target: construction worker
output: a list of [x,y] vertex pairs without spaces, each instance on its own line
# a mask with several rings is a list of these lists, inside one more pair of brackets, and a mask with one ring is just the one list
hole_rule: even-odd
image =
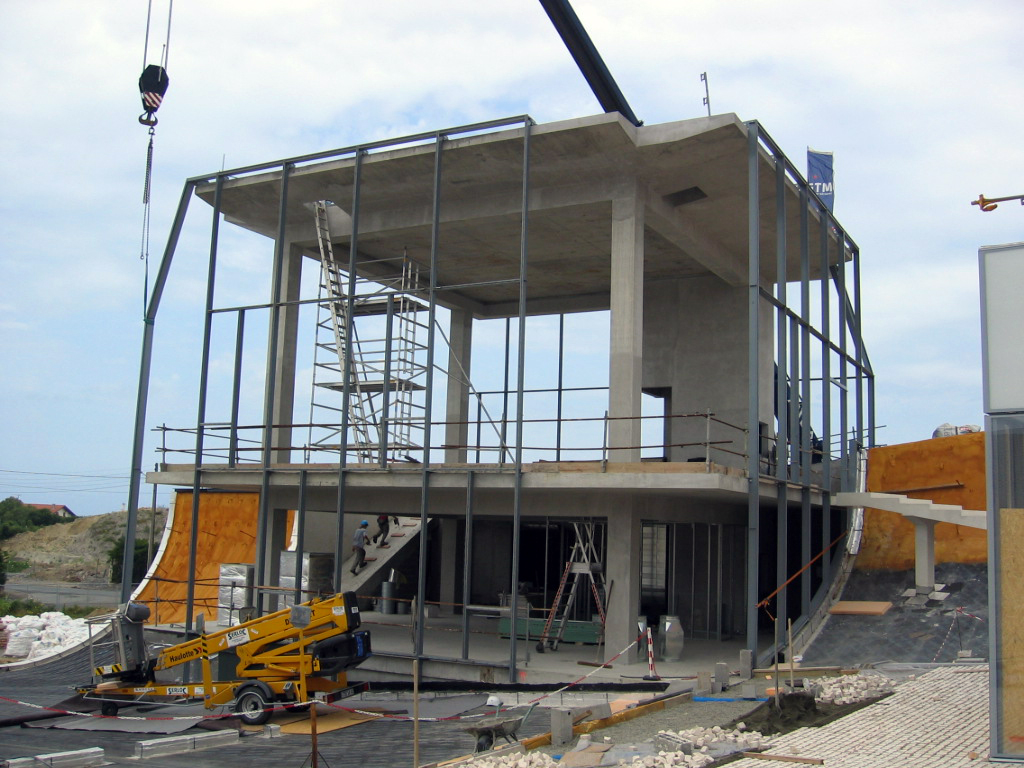
[[354,576],[365,564],[368,521],[363,520],[353,536],[352,543],[352,549],[355,554],[355,561],[353,567],[349,570]]
[[380,514],[376,520],[378,526],[378,530],[370,540],[377,545],[378,538],[381,538],[378,547],[382,547],[386,546],[386,541],[389,534],[391,520],[393,517],[396,527],[399,522],[397,517],[385,514]]

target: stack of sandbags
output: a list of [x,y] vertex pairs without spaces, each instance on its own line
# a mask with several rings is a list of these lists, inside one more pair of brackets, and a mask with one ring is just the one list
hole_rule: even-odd
[[88,639],[88,627],[84,619],[72,619],[61,612],[46,612],[38,616],[28,616],[20,617],[6,616],[0,620],[5,626],[8,638],[3,655],[16,658],[36,659],[55,654],[75,646]]

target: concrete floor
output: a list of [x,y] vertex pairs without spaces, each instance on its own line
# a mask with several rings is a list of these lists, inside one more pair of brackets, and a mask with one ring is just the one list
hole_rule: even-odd
[[[536,640],[519,642],[519,691],[509,689],[508,670],[497,665],[509,655],[510,641],[496,634],[496,619],[475,618],[469,643],[473,657],[494,663],[445,662],[462,669],[461,678],[476,676],[479,692],[496,692],[509,708],[544,697],[537,706],[575,706],[621,698],[640,699],[690,687],[697,673],[712,670],[717,662],[725,662],[731,670],[737,669],[741,642],[687,641],[681,661],[655,663],[663,682],[643,682],[649,671],[645,653],[629,665],[615,656],[621,649],[601,652],[597,646],[561,643],[557,651],[535,652]],[[53,662],[24,669],[9,667],[0,672],[0,717],[15,718],[36,713],[71,696],[73,685],[89,679],[89,654],[84,651]],[[320,735],[318,748],[328,765],[409,765],[413,758],[413,725],[406,719],[388,718]],[[17,727],[0,727],[0,759],[103,746],[107,760],[116,765],[131,764],[136,742],[159,737],[151,733],[112,731],[104,732]],[[147,766],[225,766],[300,765],[309,748],[307,737],[288,736],[276,739],[244,738],[233,746],[146,760]],[[412,635],[409,615],[386,615],[370,611],[363,614],[363,628],[370,630],[375,656],[349,675],[350,681],[370,680],[374,689],[389,677],[387,668],[411,668]],[[436,721],[420,723],[420,763],[448,759],[472,750],[474,742],[460,721]],[[461,618],[429,618],[424,650],[427,657],[458,658],[462,647]],[[165,708],[146,711],[121,710],[123,715],[155,718],[205,714],[201,707],[187,710]],[[531,716],[520,735],[546,732],[550,727],[550,717],[540,709]],[[380,706],[382,693],[373,692],[339,702],[347,707]],[[563,691],[539,691],[535,686],[569,686]],[[389,695],[403,698],[401,708],[409,709],[410,693]],[[619,687],[622,683],[648,690],[628,692]],[[600,660],[610,662],[606,668],[592,666]],[[82,704],[67,707],[82,712]],[[493,684],[478,681],[491,677]],[[442,695],[427,692],[424,698]]]

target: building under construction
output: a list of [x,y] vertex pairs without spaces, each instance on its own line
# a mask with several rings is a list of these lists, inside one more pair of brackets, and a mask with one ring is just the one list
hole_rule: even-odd
[[[426,662],[422,631],[433,604],[457,616],[506,607],[511,680],[527,643],[516,623],[547,616],[596,624],[609,650],[624,648],[637,636],[637,623],[674,615],[691,638],[742,639],[761,656],[772,652],[771,619],[790,619],[797,630],[825,597],[851,526],[834,495],[858,489],[858,450],[873,443],[873,374],[861,334],[859,249],[762,126],[727,114],[646,127],[611,113],[539,126],[525,116],[358,145],[190,178],[185,185],[147,313],[136,440],[136,469],[140,469],[152,357],[165,341],[157,310],[178,251],[208,253],[196,422],[162,427],[160,464],[147,481],[192,490],[192,531],[201,529],[203,491],[258,492],[253,608],[268,611],[277,600],[283,552],[330,554],[334,591],[361,587],[346,565],[354,523],[383,514],[419,519],[417,546],[394,547],[418,614],[410,652]],[[239,265],[260,278],[259,297],[250,302],[229,275]],[[189,584],[187,624],[194,619],[194,588]],[[195,533],[187,578],[196,579]]]

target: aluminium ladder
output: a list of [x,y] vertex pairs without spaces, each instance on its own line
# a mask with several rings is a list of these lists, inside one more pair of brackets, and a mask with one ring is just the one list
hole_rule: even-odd
[[[344,443],[360,462],[384,464],[401,452],[410,461],[409,451],[420,450],[423,425],[422,385],[417,381],[427,370],[421,359],[426,347],[417,337],[427,327],[416,316],[427,307],[412,294],[420,287],[417,265],[403,253],[400,270],[393,278],[374,279],[370,291],[350,295],[346,281],[357,282],[343,270],[334,256],[326,201],[316,201],[313,205],[321,265],[321,312],[328,315],[317,320],[317,332],[327,332],[331,341],[316,341],[314,364],[314,393],[319,388],[344,393],[347,370],[349,398],[347,412],[351,440],[341,441],[341,428],[330,430],[326,437],[309,443],[312,450],[339,448]],[[360,338],[356,323],[357,318],[384,318],[387,327],[380,338]],[[345,408],[316,401],[315,396],[310,409],[321,408],[340,416]],[[318,357],[320,351],[330,352],[332,361],[321,362]],[[321,378],[325,370],[339,380],[325,381]],[[334,437],[340,438],[337,444],[328,442]]]
[[[542,632],[536,647],[537,652],[543,653],[546,646],[552,650],[556,650],[564,635],[565,628],[577,599],[582,582],[581,577],[585,577],[600,619],[602,634],[606,623],[606,616],[602,600],[605,589],[603,570],[594,540],[594,523],[573,523],[576,539],[570,552],[570,557],[565,566]],[[571,576],[572,585],[566,594],[565,588]],[[551,628],[557,623],[557,631],[551,636]],[[562,596],[566,596],[564,608],[562,604]]]

